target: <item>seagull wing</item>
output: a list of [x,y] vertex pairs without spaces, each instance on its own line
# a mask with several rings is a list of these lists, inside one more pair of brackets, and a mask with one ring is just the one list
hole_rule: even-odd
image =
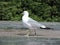
[[32,27],[37,27],[46,28],[46,26],[42,24],[40,24],[40,23],[36,21],[31,18],[29,18],[28,22],[32,25],[34,26]]

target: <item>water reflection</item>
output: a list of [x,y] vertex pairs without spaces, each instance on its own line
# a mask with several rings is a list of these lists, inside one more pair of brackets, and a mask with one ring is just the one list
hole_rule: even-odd
[[28,37],[30,38],[26,37],[0,37],[0,45],[60,45],[60,39],[54,38],[45,38],[33,37]]

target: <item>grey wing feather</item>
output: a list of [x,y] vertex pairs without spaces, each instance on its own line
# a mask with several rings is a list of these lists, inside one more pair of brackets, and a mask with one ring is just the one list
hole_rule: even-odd
[[37,27],[42,27],[46,25],[41,24],[38,22],[30,18],[29,17],[29,21],[28,22]]

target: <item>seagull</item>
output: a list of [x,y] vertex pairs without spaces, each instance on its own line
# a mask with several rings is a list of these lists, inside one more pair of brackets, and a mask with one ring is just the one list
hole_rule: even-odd
[[[32,30],[33,29],[35,33],[36,36],[36,30],[34,30],[39,28],[40,30],[40,28],[43,29],[49,29],[51,28],[47,27],[44,25],[36,21],[29,17],[29,12],[27,11],[23,11],[22,15],[23,13],[22,20],[23,24],[26,28],[26,26],[30,29]],[[27,36],[31,33],[30,32],[29,30],[26,36]]]
[[23,13],[22,19],[23,25],[28,27],[30,29],[35,29],[39,28],[43,29],[47,27],[46,26],[42,24],[41,24],[38,22],[29,17],[29,12],[27,11],[23,11],[22,15]]

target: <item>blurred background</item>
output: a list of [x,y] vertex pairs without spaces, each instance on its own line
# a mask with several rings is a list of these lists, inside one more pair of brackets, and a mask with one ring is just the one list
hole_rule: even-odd
[[21,13],[25,10],[29,11],[30,15],[30,17],[34,19],[35,20],[45,22],[60,22],[60,0],[0,0],[0,21],[20,21],[22,17],[22,14]]

